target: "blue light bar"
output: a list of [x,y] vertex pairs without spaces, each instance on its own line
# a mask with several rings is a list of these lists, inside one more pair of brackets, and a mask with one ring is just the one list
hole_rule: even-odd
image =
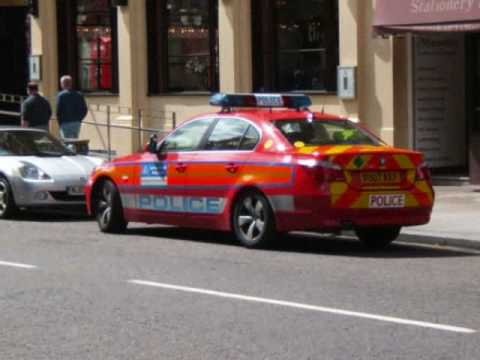
[[302,109],[306,109],[312,105],[311,100],[308,96],[301,94],[291,94],[287,95],[277,94],[228,94],[218,93],[210,97],[210,105],[215,106],[219,106],[223,108],[242,107],[265,108],[281,108]]

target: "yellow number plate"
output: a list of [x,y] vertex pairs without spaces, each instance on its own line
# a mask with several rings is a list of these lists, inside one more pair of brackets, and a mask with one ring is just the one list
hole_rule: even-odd
[[400,172],[392,172],[369,172],[361,173],[360,175],[361,185],[382,185],[397,184],[402,181],[402,176]]

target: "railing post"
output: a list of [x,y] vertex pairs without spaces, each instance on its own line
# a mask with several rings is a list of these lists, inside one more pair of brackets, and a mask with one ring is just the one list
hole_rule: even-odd
[[172,117],[172,121],[173,129],[177,128],[176,127],[176,123],[177,121],[176,116],[176,112],[173,112]]
[[142,143],[142,110],[140,109],[138,109],[138,124],[137,122],[138,130],[138,150],[141,151],[142,151],[143,148]]
[[111,161],[111,122],[110,105],[107,105],[107,141],[108,161]]

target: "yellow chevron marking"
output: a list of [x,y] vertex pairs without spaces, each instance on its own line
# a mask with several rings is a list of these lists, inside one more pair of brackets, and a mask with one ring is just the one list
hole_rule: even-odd
[[330,184],[331,202],[333,206],[344,194],[348,189],[348,185],[344,182],[334,182]]
[[413,184],[415,182],[416,174],[416,170],[409,170],[408,172],[407,170],[407,175],[406,177],[409,184]]
[[326,155],[336,155],[341,154],[351,149],[354,146],[346,145],[339,145],[325,152]]
[[393,156],[395,160],[399,165],[401,169],[410,169],[415,168],[415,165],[407,155],[395,155]]
[[416,190],[417,189],[423,193],[424,193],[427,195],[430,202],[430,205],[433,201],[433,192],[432,192],[430,187],[426,181],[419,181],[415,183]]
[[312,154],[316,151],[318,151],[318,148],[316,147],[310,147],[307,146],[303,147],[296,147],[298,152],[301,154],[305,154],[308,155]]

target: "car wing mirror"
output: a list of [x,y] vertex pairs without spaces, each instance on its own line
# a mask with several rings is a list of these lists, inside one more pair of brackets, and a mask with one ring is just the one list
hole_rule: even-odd
[[156,151],[157,157],[159,160],[163,160],[167,157],[168,151],[167,145],[165,141],[162,142],[157,144],[157,148]]
[[150,138],[148,143],[146,144],[144,149],[146,152],[153,153],[157,153],[158,139],[157,135],[156,134],[152,134]]

